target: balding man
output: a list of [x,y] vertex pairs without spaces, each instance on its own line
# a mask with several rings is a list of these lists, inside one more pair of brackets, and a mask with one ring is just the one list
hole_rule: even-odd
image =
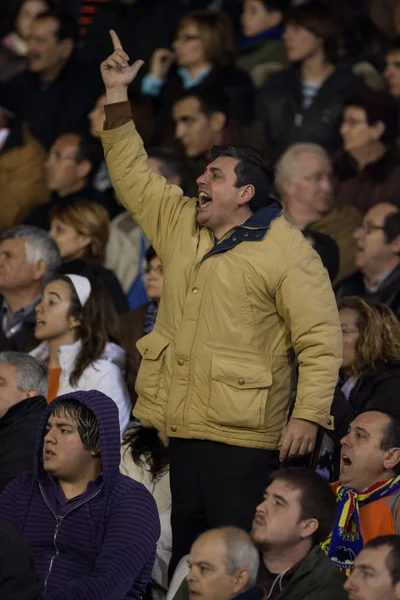
[[400,212],[398,207],[385,201],[372,207],[365,216],[361,227],[355,232],[356,248],[355,263],[359,270],[342,281],[336,288],[336,296],[338,300],[345,296],[358,296],[371,303],[380,302],[386,304],[391,308],[398,318],[400,318]]
[[354,272],[355,268],[354,260],[355,250],[354,232],[361,222],[361,214],[352,206],[335,207],[333,199],[332,170],[330,159],[324,149],[317,144],[305,143],[299,143],[291,146],[280,159],[276,167],[276,185],[286,212],[287,217],[303,231],[310,229],[328,235],[335,240],[339,248],[340,260],[339,272],[337,276],[337,282]]
[[[241,529],[234,527],[222,527],[204,532],[193,544],[190,551],[190,555],[181,561],[173,578],[168,595],[169,598],[189,598],[189,600],[231,600],[240,595],[241,600],[261,600],[261,589],[255,587],[259,565],[259,553],[248,533]],[[185,582],[183,578],[189,569]]]

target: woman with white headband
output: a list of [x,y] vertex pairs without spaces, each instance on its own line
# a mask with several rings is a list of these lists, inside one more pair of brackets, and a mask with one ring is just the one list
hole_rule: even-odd
[[35,337],[43,342],[29,354],[47,361],[49,369],[49,387],[47,401],[51,402],[56,396],[78,390],[98,390],[112,398],[119,408],[121,436],[129,423],[131,411],[131,401],[124,377],[125,363],[125,352],[120,346],[119,320],[108,294],[99,282],[77,275],[68,274],[60,276],[46,285],[41,301],[36,307],[36,318]]

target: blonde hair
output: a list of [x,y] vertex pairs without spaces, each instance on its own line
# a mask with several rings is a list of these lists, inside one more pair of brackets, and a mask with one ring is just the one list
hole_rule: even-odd
[[355,352],[356,357],[354,363],[350,368],[352,376],[359,378],[368,373],[375,372],[381,367],[389,362],[400,359],[400,325],[390,308],[381,304],[369,305],[360,297],[345,297],[339,301],[338,306],[339,311],[347,308],[357,313],[356,325],[359,332],[359,336],[356,343]]
[[91,238],[91,242],[84,250],[83,260],[90,262],[103,263],[105,259],[106,247],[109,238],[110,228],[110,220],[107,210],[99,204],[85,199],[77,199],[67,204],[61,204],[54,207],[50,214],[51,220],[56,219],[76,230],[77,233]]
[[220,67],[229,65],[233,63],[236,54],[235,45],[235,39],[233,26],[231,20],[228,15],[220,11],[204,11],[200,10],[190,12],[181,19],[178,25],[178,31],[189,24],[195,24],[199,30],[199,35],[202,42],[206,58],[213,66]]
[[297,162],[300,155],[306,153],[310,153],[325,159],[329,160],[329,157],[323,147],[317,144],[311,143],[298,143],[290,146],[278,161],[275,167],[275,185],[280,195],[284,195],[283,184],[286,181],[293,181],[297,175],[298,166]]

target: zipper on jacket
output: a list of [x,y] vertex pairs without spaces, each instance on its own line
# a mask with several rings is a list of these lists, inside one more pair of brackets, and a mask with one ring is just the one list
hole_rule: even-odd
[[103,486],[100,487],[94,494],[77,505],[64,515],[63,516],[59,516],[55,514],[46,497],[43,491],[41,483],[39,486],[40,490],[43,498],[48,508],[55,518],[57,522],[53,538],[53,542],[56,552],[51,558],[47,575],[45,579],[44,588],[44,596],[47,591],[47,585],[53,566],[55,560],[59,554],[59,551],[56,542],[60,526],[64,518],[76,509],[80,507],[87,502],[91,500],[99,494]]

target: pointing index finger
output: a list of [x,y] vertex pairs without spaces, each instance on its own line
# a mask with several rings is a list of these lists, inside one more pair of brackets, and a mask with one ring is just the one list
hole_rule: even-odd
[[121,49],[122,51],[122,46],[118,36],[115,30],[110,30],[110,33],[114,49],[115,52],[117,49]]

